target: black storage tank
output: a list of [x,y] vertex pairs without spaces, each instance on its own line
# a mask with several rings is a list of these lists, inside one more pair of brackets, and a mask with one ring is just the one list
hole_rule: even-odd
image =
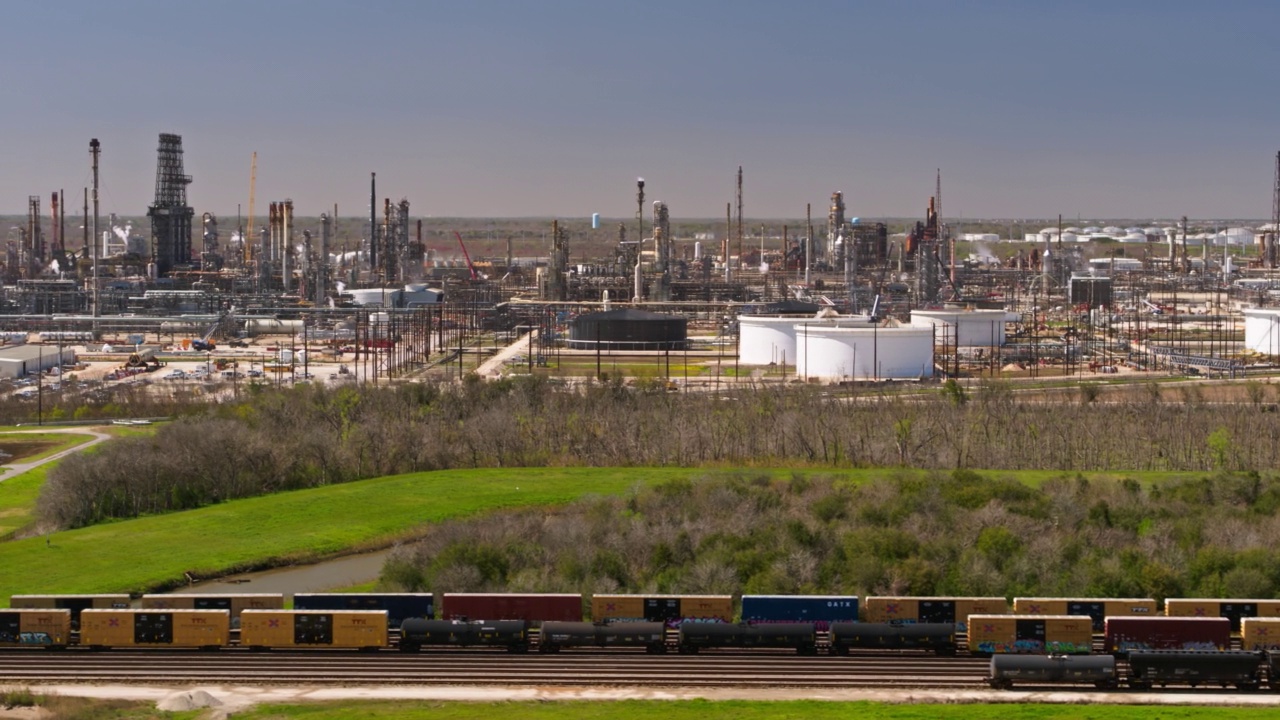
[[675,315],[655,313],[633,309],[618,309],[581,315],[572,322],[568,343],[570,348],[596,350],[598,345],[600,350],[627,351],[654,350],[678,350],[684,348],[687,338],[687,318]]

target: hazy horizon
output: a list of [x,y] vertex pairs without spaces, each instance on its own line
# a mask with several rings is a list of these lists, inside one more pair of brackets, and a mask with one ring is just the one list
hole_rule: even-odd
[[498,0],[472,3],[333,0],[173,4],[162,0],[68,1],[52,5],[17,4],[5,9],[15,28],[0,53],[9,68],[11,108],[0,123],[0,215],[25,216],[27,196],[39,194],[47,217],[50,191],[65,190],[68,216],[80,213],[82,188],[90,184],[89,138],[102,142],[101,215],[143,216],[153,197],[158,133],[182,134],[191,207],[223,221],[249,209],[250,153],[258,152],[255,217],[262,218],[270,201],[293,198],[298,215],[368,216],[369,172],[378,173],[378,198],[409,199],[413,218],[634,218],[636,177],[646,178],[646,202],[667,201],[674,218],[715,220],[734,199],[734,174],[743,165],[745,217],[760,220],[803,217],[806,202],[824,222],[831,191],[843,190],[851,217],[921,218],[941,167],[945,219],[1104,219],[1265,218],[1270,216],[1280,100],[1267,90],[1280,50],[1258,33],[1280,19],[1280,4],[1249,0],[1213,5],[1189,2],[899,2],[655,2],[627,5],[568,0],[533,3]]

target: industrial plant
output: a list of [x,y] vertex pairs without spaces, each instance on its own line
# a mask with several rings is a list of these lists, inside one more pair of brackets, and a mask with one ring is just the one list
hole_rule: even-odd
[[719,387],[722,382],[892,383],[969,377],[1045,378],[1156,372],[1231,377],[1273,369],[1280,353],[1280,153],[1270,222],[1257,227],[1188,221],[1080,227],[1058,224],[1029,232],[967,232],[943,215],[941,170],[921,198],[918,220],[879,219],[838,190],[830,194],[825,223],[815,224],[809,204],[801,222],[762,222],[744,216],[744,168],[726,173],[724,218],[680,223],[681,199],[649,200],[661,182],[635,181],[635,217],[548,219],[536,238],[489,230],[486,254],[469,252],[484,235],[413,214],[410,200],[379,192],[376,172],[369,174],[369,215],[355,223],[332,208],[296,208],[291,198],[257,202],[257,154],[250,158],[247,212],[232,219],[197,210],[180,134],[163,133],[158,138],[154,201],[142,216],[100,212],[99,172],[105,149],[93,138],[86,159],[93,180],[72,214],[80,233],[68,233],[66,190],[30,195],[26,222],[10,230],[2,266],[0,374],[15,379],[81,360],[111,366],[105,380],[125,381],[169,363],[204,363],[207,371],[178,377],[216,386],[224,380],[307,381],[322,368],[334,383],[538,374],[568,378],[662,378],[671,388]]

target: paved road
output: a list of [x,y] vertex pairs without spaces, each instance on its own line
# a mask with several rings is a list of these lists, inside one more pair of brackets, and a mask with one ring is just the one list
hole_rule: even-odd
[[89,441],[36,460],[15,462],[5,465],[0,471],[0,482],[45,464],[54,462],[72,453],[79,452],[111,438],[113,436],[91,428],[37,428],[39,429],[22,430],[2,433],[3,435],[24,434],[38,434],[59,433],[84,435],[91,437]]

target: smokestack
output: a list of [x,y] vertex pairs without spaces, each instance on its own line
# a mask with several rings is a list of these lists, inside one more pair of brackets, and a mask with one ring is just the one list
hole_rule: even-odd
[[376,173],[371,173],[370,198],[370,208],[369,265],[371,272],[376,272],[377,264],[377,242],[378,236],[377,213],[376,190]]
[[93,281],[93,317],[100,316],[100,299],[98,287],[98,268],[99,246],[101,239],[98,231],[99,211],[99,164],[100,144],[97,138],[93,138],[90,142],[90,151],[92,159],[93,219],[92,225],[93,237],[92,277]]

